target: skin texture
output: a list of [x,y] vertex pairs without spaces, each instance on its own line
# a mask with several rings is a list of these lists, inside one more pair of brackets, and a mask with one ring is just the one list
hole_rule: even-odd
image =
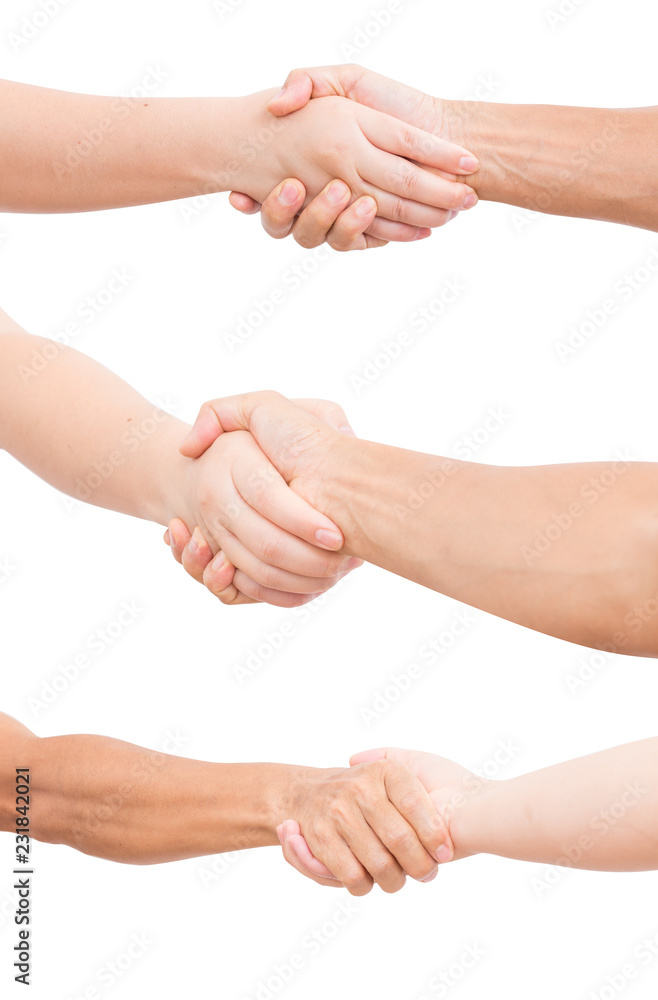
[[[78,351],[28,334],[0,310],[0,446],[54,487],[80,500],[166,525],[176,514],[199,528],[207,542],[205,580],[209,589],[225,603],[235,604],[257,599],[285,607],[299,606],[331,587],[361,561],[339,553],[344,539],[335,524],[291,491],[248,433],[218,441],[200,464],[181,457],[179,446],[190,426],[156,408],[118,377]],[[305,402],[347,433],[347,420],[339,407],[317,401]],[[232,583],[238,566],[240,590]]]
[[[433,754],[386,747],[357,754],[350,759],[353,767],[377,760],[396,761],[405,765],[421,780],[449,830],[454,847],[453,861],[483,852],[529,862],[600,871],[642,871],[658,869],[658,790],[654,779],[658,757],[658,738],[652,738],[616,747],[507,780],[482,779],[456,763]],[[337,885],[330,869],[315,858],[297,821],[290,820],[280,826],[278,832],[286,860],[301,873],[323,885]]]
[[278,844],[276,829],[288,815],[303,826],[317,856],[354,895],[364,895],[377,883],[385,892],[397,892],[405,883],[405,873],[420,881],[431,881],[437,874],[437,858],[452,857],[452,847],[444,824],[419,779],[398,761],[375,761],[353,768],[313,768],[270,763],[219,764],[176,757],[106,737],[79,735],[39,738],[11,716],[0,714],[0,830],[16,831],[16,768],[30,768],[30,834],[35,840],[68,845],[86,854],[129,864],[151,864]]
[[455,179],[475,169],[478,162],[463,149],[381,113],[339,98],[305,107],[281,121],[269,113],[266,106],[276,90],[240,97],[128,99],[74,94],[0,80],[4,130],[0,141],[3,169],[0,185],[0,210],[23,212],[70,212],[129,206],[238,189],[251,199],[261,202],[287,175],[299,178],[310,201],[335,177],[345,180],[353,198],[376,197],[379,214],[390,222],[389,238],[413,238],[418,229],[442,224],[450,211],[476,199],[472,188]]
[[264,392],[204,404],[192,432],[180,448],[186,456],[195,457],[228,432],[248,430],[293,490],[339,525],[345,538],[344,551],[479,609],[558,638],[607,651],[646,656],[658,654],[658,464],[625,461],[522,468],[489,466],[420,454],[341,435],[299,406],[276,393]]
[[[441,100],[355,65],[294,70],[280,93],[268,106],[272,114],[284,116],[302,107],[311,99],[338,95],[378,110],[471,150],[480,163],[477,173],[466,178],[481,200],[505,203],[538,212],[615,222],[658,231],[658,175],[654,167],[658,153],[658,108],[612,109],[496,104],[486,102]],[[326,238],[332,246],[334,228],[340,242],[345,242],[344,229],[348,227],[354,239],[353,248],[363,248],[365,240],[354,238],[353,220],[326,219],[319,206],[306,207],[292,229],[303,234],[306,246],[317,246]],[[269,230],[276,208],[271,198],[263,204],[264,226]],[[382,235],[377,220],[363,234],[368,242]],[[233,197],[232,204],[242,210],[257,210],[253,202]]]

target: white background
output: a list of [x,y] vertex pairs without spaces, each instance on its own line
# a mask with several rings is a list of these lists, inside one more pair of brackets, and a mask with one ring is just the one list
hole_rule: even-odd
[[[656,457],[656,286],[648,281],[569,362],[560,362],[554,347],[658,247],[658,235],[600,223],[535,216],[502,205],[482,205],[420,244],[316,260],[292,242],[275,243],[219,196],[186,222],[177,203],[78,216],[0,218],[0,304],[29,331],[54,335],[75,317],[80,302],[104,287],[113,268],[128,268],[132,283],[73,343],[190,420],[204,398],[260,388],[340,400],[362,437],[453,456],[493,406],[505,409],[505,425],[471,457],[484,462],[519,465],[612,458],[619,447],[646,461]],[[311,612],[287,612],[267,607],[224,609],[175,565],[155,526],[65,500],[4,454],[0,466],[3,516],[0,555],[15,567],[2,586],[2,707],[44,735],[97,732],[160,749],[171,731],[186,738],[180,753],[216,761],[270,760],[334,766],[359,749],[386,744],[433,750],[475,768],[488,767],[501,739],[518,748],[500,778],[654,733],[658,684],[653,661],[602,657],[593,679],[573,695],[565,679],[590,652],[478,613],[476,625],[409,692],[369,726],[359,713],[453,619],[456,603],[366,566]],[[298,952],[305,965],[276,995],[287,999],[453,997],[612,997],[605,982],[631,960],[639,971],[623,996],[652,996],[658,982],[658,959],[644,965],[633,952],[642,940],[658,933],[657,874],[580,873],[480,856],[445,868],[431,886],[412,883],[394,897],[376,891],[353,905],[356,913],[316,955],[302,943],[351,897],[301,879],[273,849],[245,853],[226,866],[220,857],[145,868],[124,867],[37,843],[35,857],[33,997],[66,1000],[95,985],[101,996],[249,998]],[[558,7],[534,0],[453,4],[414,0],[356,57],[341,49],[370,18],[372,3],[239,0],[223,18],[208,1],[70,0],[33,39],[15,52],[8,37],[39,9],[36,0],[4,0],[0,32],[3,76],[31,83],[108,95],[130,93],[153,67],[168,74],[152,96],[242,94],[279,84],[292,66],[355,61],[445,97],[472,97],[482,78],[495,81],[493,100],[624,107],[655,103],[655,13],[648,3],[582,2],[553,28],[545,12]],[[349,380],[454,276],[468,286],[463,295],[367,390],[357,393]],[[132,599],[143,609],[134,623],[69,689],[35,717],[27,703]],[[6,835],[0,853],[0,980],[14,996],[12,977],[12,837]],[[221,337],[278,287],[287,301],[241,348],[229,353]],[[295,634],[247,683],[239,684],[232,669],[287,620]],[[134,932],[153,942],[118,980],[103,986],[100,971],[125,951]],[[487,953],[461,980],[458,962],[467,944]],[[284,277],[293,264],[310,272],[293,293]],[[452,966],[450,990],[429,989],[431,979]]]

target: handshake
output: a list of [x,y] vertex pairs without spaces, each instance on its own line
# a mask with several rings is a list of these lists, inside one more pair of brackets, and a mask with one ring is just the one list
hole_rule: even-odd
[[196,498],[192,506],[183,499],[177,517],[170,522],[165,538],[178,562],[225,604],[237,605],[259,601],[289,608],[304,604],[328,590],[363,561],[344,552],[345,538],[340,528],[320,511],[331,502],[323,496],[322,483],[337,480],[347,440],[355,436],[340,406],[320,400],[290,401],[276,392],[264,391],[205,403],[192,429],[179,448],[182,455],[196,460],[189,465],[187,495]]

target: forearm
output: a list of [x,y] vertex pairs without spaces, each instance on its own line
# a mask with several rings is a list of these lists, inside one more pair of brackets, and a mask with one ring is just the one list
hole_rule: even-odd
[[633,871],[658,869],[658,786],[656,782],[656,769],[658,762],[658,738],[636,742],[563,763],[510,780],[489,782],[483,791],[468,798],[463,807],[455,810],[451,833],[462,854],[488,853],[521,860],[596,870]]
[[0,716],[0,740],[3,744],[2,807],[2,830],[15,829],[14,788],[16,768],[29,768],[30,796],[30,832],[35,840],[68,845],[84,853],[123,863],[148,864],[277,844],[276,825],[287,818],[288,790],[298,769],[279,764],[219,764],[179,758],[106,737],[79,735],[39,739],[7,716]]
[[480,159],[481,167],[478,173],[467,179],[481,199],[505,203],[545,213],[616,222],[658,231],[658,108],[608,109],[438,101],[441,134],[452,141],[464,144]]
[[658,573],[656,569],[656,526],[658,465],[622,462],[523,468],[494,467],[438,458],[353,439],[336,437],[319,485],[304,493],[306,499],[338,524],[345,535],[347,552],[470,605],[531,628],[577,643],[625,653],[655,656],[658,652]]
[[3,168],[0,184],[0,211],[35,212],[85,211],[158,202],[231,189],[240,183],[239,165],[250,137],[249,124],[252,120],[260,127],[260,117],[255,114],[254,98],[156,98],[134,99],[74,94],[0,80],[0,101],[4,112],[0,152]]
[[80,352],[46,339],[26,334],[4,315],[0,335],[0,446],[54,487],[74,497],[96,505],[165,524],[175,515],[183,516],[189,505],[182,486],[189,462],[179,455],[178,445],[188,429],[185,424],[158,409],[117,376]]

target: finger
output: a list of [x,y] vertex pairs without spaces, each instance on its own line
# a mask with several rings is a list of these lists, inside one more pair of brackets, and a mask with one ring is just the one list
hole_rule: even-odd
[[[279,834],[285,860],[301,874],[321,885],[334,888],[343,888],[342,883],[333,877],[327,877],[315,874],[314,870],[307,867],[298,857],[296,852],[299,840],[303,841],[303,838],[292,836],[288,839]],[[325,866],[316,861],[315,863],[322,869],[327,870]],[[279,826],[277,833],[282,829]]]
[[364,196],[343,209],[329,228],[327,224],[328,219],[317,217],[315,203],[311,203],[300,216],[293,229],[294,239],[305,246],[317,246],[325,241],[334,249],[341,252],[374,248],[385,245],[385,241],[367,235],[365,230],[370,230],[376,217],[377,207],[375,200],[369,196]]
[[[222,550],[229,562],[247,576],[263,591],[280,591],[292,595],[317,595],[325,592],[335,585],[348,572],[347,567],[354,568],[351,560],[345,560],[345,571],[333,576],[324,576],[316,577],[299,574],[282,569],[277,565],[268,563],[261,559],[235,535],[227,532],[221,542]],[[280,541],[278,535],[273,535],[277,546],[286,545],[286,538]],[[250,596],[260,600],[266,599],[259,596],[250,588]],[[279,548],[271,556],[280,561],[278,556]],[[244,588],[235,582],[241,590]]]
[[278,117],[287,115],[305,106],[310,99],[313,91],[313,82],[304,70],[293,70],[288,76],[282,88],[270,101],[267,106],[269,112]]
[[457,174],[471,174],[479,169],[479,161],[465,148],[411,125],[406,124],[391,116],[373,112],[364,108],[359,120],[362,130],[369,141],[380,149],[407,160],[411,160],[444,171]]
[[[405,871],[371,826],[366,823],[359,823],[356,819],[350,823],[348,830],[341,831],[349,850],[374,882],[385,892],[392,893],[399,891],[404,885],[406,880]],[[345,885],[350,888],[341,871],[341,864],[344,858],[343,852],[339,849],[336,855],[333,854],[334,848],[333,842],[329,847],[329,853],[323,858],[324,862]],[[313,842],[309,841],[309,849]]]
[[[425,239],[432,235],[432,229],[428,227],[409,226],[403,223],[397,223],[377,216],[367,230],[366,236],[380,243],[389,242],[413,242]],[[446,217],[446,223],[450,220]]]
[[[429,831],[423,825],[421,838],[428,850],[437,861],[444,863],[451,860],[454,853],[454,846],[445,822],[432,803],[432,811]],[[388,747],[382,747],[365,751],[352,755],[349,762],[351,767],[377,760],[387,759],[401,763],[414,773],[414,765],[418,763],[419,754],[413,751]],[[421,813],[415,814],[415,805],[413,799],[400,801],[400,811],[404,813],[407,808],[414,814],[418,816],[418,822],[425,823],[426,805],[420,796],[418,800],[421,806]],[[439,842],[434,842],[434,831],[435,817],[432,813],[436,813],[438,824],[435,831]],[[425,839],[429,833],[429,839]]]
[[[370,892],[374,883],[374,879],[355,854],[351,848],[334,830],[331,835],[319,841],[313,835],[307,834],[306,841],[311,854],[331,871],[336,879],[354,896],[363,896]],[[362,842],[367,842],[369,838],[367,825],[363,821],[358,830],[358,835],[353,828],[352,835],[360,838]]]
[[[312,545],[335,551],[343,547],[345,538],[333,521],[318,512],[302,498],[292,491],[284,479],[266,458],[255,465],[253,451],[237,459],[233,473],[234,484],[245,503],[275,527]],[[275,543],[278,551],[282,540],[279,534],[279,542]]]
[[351,196],[350,188],[342,180],[332,180],[308,206],[301,214],[295,223],[293,229],[294,238],[299,245],[307,249],[322,245],[325,241],[328,233],[344,209],[347,209]]
[[[219,550],[203,568],[201,574],[201,581],[214,596],[221,598],[234,582],[235,567],[229,560],[223,550]],[[229,603],[235,600],[235,595],[229,595],[231,599]]]
[[300,181],[293,179],[284,181],[275,188],[262,204],[261,219],[263,227],[270,236],[276,239],[286,238],[290,233],[298,213],[302,208],[306,195],[306,189]]
[[295,820],[287,820],[276,830],[282,847],[286,842],[301,864],[313,874],[317,876],[338,884],[338,880],[330,870],[313,856],[301,832],[301,828]]
[[[430,796],[418,778],[406,767],[392,767],[385,772],[385,786],[391,803],[416,834],[410,845],[402,841],[401,848],[405,853],[403,858],[396,854],[406,871],[418,878],[423,879],[422,868],[428,876],[427,866],[429,857],[431,871],[435,870],[430,861],[445,862],[451,860],[454,850],[449,833]],[[403,836],[404,832],[400,823],[399,835]],[[414,868],[406,867],[413,862]]]
[[178,518],[174,518],[170,523],[166,533],[169,537],[169,543],[173,556],[179,564],[182,563],[182,554],[185,547],[191,538],[191,534],[183,521]]
[[245,194],[237,192],[231,192],[229,196],[229,201],[232,207],[244,214],[251,215],[258,213],[261,209],[261,204]]
[[292,401],[339,432],[351,436],[356,436],[342,407],[333,401],[310,398],[299,398]]
[[203,574],[206,567],[213,559],[213,551],[199,528],[195,527],[193,534],[184,548],[182,555],[182,563],[187,573],[199,582],[203,582]]
[[233,584],[239,594],[247,600],[238,603],[262,603],[284,609],[293,609],[309,603],[321,594],[305,594],[289,593],[263,587],[241,571],[236,569]]
[[212,402],[206,402],[201,407],[193,426],[179,446],[179,451],[183,456],[191,458],[198,458],[205,452],[224,431]]

